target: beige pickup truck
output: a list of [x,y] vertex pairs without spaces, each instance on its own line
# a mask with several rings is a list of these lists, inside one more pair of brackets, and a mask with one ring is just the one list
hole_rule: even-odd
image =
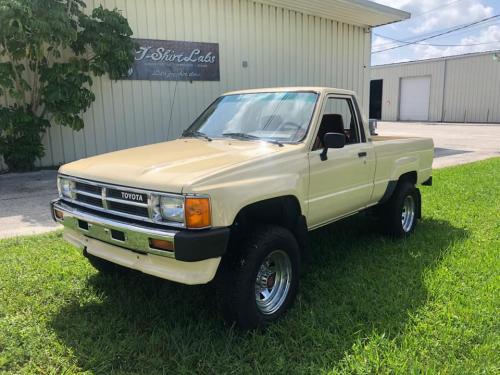
[[64,238],[78,247],[100,272],[115,272],[120,266],[184,284],[205,284],[214,280],[221,308],[225,317],[242,327],[249,328],[265,325],[279,318],[293,303],[298,289],[301,260],[315,253],[308,245],[308,232],[372,207],[379,215],[388,234],[402,237],[412,233],[421,214],[421,198],[417,185],[432,185],[433,140],[421,138],[400,138],[372,136],[363,120],[353,92],[328,88],[308,87],[252,90],[228,93],[217,99],[177,140],[120,151],[85,159],[62,166],[58,175],[59,198],[50,205],[54,219],[64,225]]

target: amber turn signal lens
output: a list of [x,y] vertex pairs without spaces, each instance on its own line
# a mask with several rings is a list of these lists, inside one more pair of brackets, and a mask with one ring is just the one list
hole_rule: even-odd
[[60,220],[63,220],[64,216],[64,213],[63,212],[56,209],[57,210],[54,210],[55,217]]
[[155,239],[150,238],[149,241],[149,246],[154,249],[166,251],[174,251],[174,244],[171,242],[165,240]]
[[191,228],[197,229],[209,227],[211,224],[211,219],[210,202],[208,198],[203,198],[187,197],[185,203],[186,227]]

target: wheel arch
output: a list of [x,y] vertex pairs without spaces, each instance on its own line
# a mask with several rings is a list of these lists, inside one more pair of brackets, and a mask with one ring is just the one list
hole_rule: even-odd
[[389,201],[400,184],[404,182],[409,182],[416,185],[418,178],[417,171],[410,171],[400,175],[397,179],[389,180],[386,190],[382,198],[379,202],[379,204],[383,204]]
[[279,225],[289,230],[294,236],[298,243],[301,250],[301,254],[304,258],[309,251],[307,222],[302,210],[300,203],[297,197],[293,195],[284,195],[276,197],[262,200],[249,204],[241,209],[237,214],[231,227],[231,234],[229,244],[229,251],[234,250],[235,247],[248,237],[257,226],[269,224]]

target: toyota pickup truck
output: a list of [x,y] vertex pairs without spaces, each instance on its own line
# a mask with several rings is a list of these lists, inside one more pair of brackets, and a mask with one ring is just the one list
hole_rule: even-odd
[[215,100],[183,134],[179,139],[105,154],[66,164],[60,168],[58,178],[59,198],[51,203],[52,217],[64,226],[64,238],[79,248],[95,268],[102,272],[113,272],[124,267],[183,284],[204,284],[214,281],[219,304],[224,317],[244,328],[264,326],[280,318],[291,306],[297,294],[302,263],[305,258],[314,257],[314,250],[308,245],[308,232],[368,209],[377,212],[385,230],[390,236],[405,237],[412,233],[421,215],[421,197],[418,186],[432,184],[433,139],[371,136],[367,122],[362,117],[354,92],[339,89],[308,87],[251,90],[228,93]]

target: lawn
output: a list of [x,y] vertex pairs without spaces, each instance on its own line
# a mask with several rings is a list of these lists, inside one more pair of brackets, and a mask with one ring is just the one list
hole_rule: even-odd
[[415,235],[406,240],[389,240],[378,233],[374,219],[360,215],[312,233],[313,258],[302,281],[298,300],[286,319],[264,331],[244,333],[224,324],[216,311],[212,286],[192,287],[178,285],[132,272],[113,277],[97,274],[77,250],[63,241],[60,233],[0,242],[0,373],[143,373],[147,374],[208,373],[405,373],[494,374],[500,371],[500,209],[500,158],[470,165],[435,171],[433,188],[422,188],[424,218],[419,224]]

